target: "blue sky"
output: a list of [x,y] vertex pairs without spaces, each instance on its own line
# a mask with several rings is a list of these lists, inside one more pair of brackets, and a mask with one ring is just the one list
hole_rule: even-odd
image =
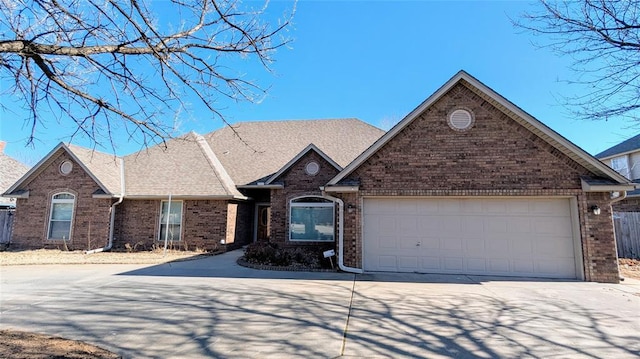
[[[289,49],[282,49],[275,56],[274,73],[267,73],[249,61],[238,62],[236,66],[262,85],[270,87],[267,97],[260,104],[220,102],[227,120],[233,123],[241,121],[355,117],[384,129],[390,128],[457,72],[463,69],[592,155],[638,133],[633,123],[614,120],[590,122],[574,119],[568,110],[561,105],[563,97],[573,96],[585,90],[563,82],[576,77],[569,71],[570,59],[560,57],[547,48],[539,48],[532,42],[544,42],[544,38],[537,38],[512,26],[510,18],[518,18],[523,11],[536,9],[537,4],[529,2],[443,2],[421,1],[398,2],[368,1],[298,1],[294,22],[288,34],[294,40]],[[1,112],[0,139],[8,142],[5,153],[24,162],[32,165],[71,133],[68,124],[50,123],[39,132],[35,147],[24,147],[28,131],[16,115]],[[190,114],[182,114],[180,132],[206,133],[222,127],[220,120],[212,120],[200,106],[194,106]],[[117,155],[127,154],[139,150],[139,145],[117,139]],[[290,2],[278,1],[271,4],[270,14],[277,16],[290,7]],[[80,145],[88,145],[82,138],[73,141]]]

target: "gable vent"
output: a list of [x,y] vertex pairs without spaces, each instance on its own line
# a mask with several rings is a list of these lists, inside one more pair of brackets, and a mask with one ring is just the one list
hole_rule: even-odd
[[469,111],[465,109],[457,109],[450,113],[448,120],[448,123],[451,128],[455,130],[467,130],[472,126],[474,122],[474,118],[473,114]]

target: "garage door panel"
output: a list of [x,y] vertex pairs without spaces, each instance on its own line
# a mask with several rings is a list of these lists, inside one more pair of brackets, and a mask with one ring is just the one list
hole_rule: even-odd
[[471,272],[486,272],[487,270],[487,262],[485,258],[469,258],[465,261],[467,261],[467,269]]
[[398,262],[398,266],[401,271],[409,271],[413,272],[414,271],[418,271],[419,269],[418,262],[419,264],[419,257],[415,256],[400,256],[397,258]]
[[458,273],[566,278],[576,278],[570,199],[495,198],[431,199],[397,198],[393,199],[365,198],[364,203],[364,252],[363,257],[364,269],[370,271],[426,271],[436,273]]
[[459,272],[464,270],[464,258],[460,257],[444,257],[442,260],[442,265],[443,263],[444,270],[448,271]]

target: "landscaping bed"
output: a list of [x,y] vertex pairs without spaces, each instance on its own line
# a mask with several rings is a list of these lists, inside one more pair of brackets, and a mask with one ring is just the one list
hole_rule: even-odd
[[96,346],[78,341],[52,336],[41,334],[10,330],[0,330],[0,358],[25,359],[113,359],[121,358],[119,355]]

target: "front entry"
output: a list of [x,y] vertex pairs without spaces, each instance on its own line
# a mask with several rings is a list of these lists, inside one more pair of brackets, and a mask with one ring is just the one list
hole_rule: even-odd
[[270,223],[271,211],[270,204],[256,204],[256,224],[255,241],[268,241],[270,238]]

